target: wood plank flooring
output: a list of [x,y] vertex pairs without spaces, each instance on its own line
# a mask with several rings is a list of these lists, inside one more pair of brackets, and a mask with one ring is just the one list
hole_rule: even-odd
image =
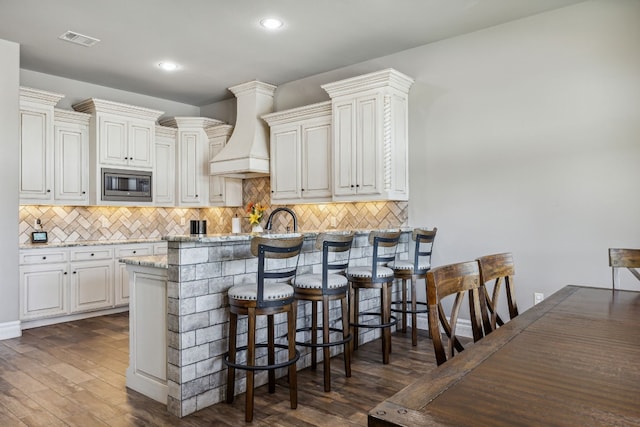
[[[21,338],[0,341],[0,426],[82,426],[235,426],[244,424],[244,394],[237,396],[233,404],[220,403],[181,419],[166,413],[166,407],[125,387],[125,372],[128,365],[128,312],[26,330]],[[298,373],[298,409],[289,409],[288,391],[282,378],[274,394],[269,394],[265,386],[258,388],[255,394],[254,426],[366,426],[369,410],[410,383],[417,375],[436,367],[432,344],[425,331],[419,331],[418,347],[411,347],[410,329],[407,334],[395,333],[392,338],[393,350],[390,365],[382,365],[380,339],[359,347],[353,358],[352,378],[345,378],[341,356],[332,359],[332,392],[323,392],[323,374],[321,364],[316,371],[306,369]]]

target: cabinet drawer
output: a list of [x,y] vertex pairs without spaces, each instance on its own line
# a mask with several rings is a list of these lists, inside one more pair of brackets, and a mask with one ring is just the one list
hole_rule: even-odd
[[159,243],[155,243],[154,246],[154,255],[166,255],[168,252],[168,242],[161,242]]
[[29,250],[27,251],[20,251],[19,260],[19,264],[37,264],[48,263],[67,262],[67,250]]
[[113,249],[108,247],[94,247],[92,248],[75,249],[71,250],[71,261],[81,261],[94,260],[113,259]]
[[141,245],[137,246],[133,246],[121,247],[116,249],[116,257],[115,255],[116,260],[122,258],[136,256],[146,256],[153,255],[153,245]]

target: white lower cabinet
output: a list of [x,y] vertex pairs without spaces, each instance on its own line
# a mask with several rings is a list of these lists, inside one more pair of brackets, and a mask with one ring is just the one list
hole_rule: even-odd
[[129,303],[129,279],[125,264],[119,262],[119,258],[165,254],[167,250],[167,241],[110,245],[78,246],[74,247],[21,249],[19,258],[20,266],[20,319],[27,322],[29,327],[38,326],[94,315],[102,310],[106,313],[126,310]]
[[106,260],[104,261],[79,261],[70,263],[71,273],[70,282],[71,312],[109,308],[113,305],[113,260]]
[[59,263],[26,265],[21,267],[20,282],[20,304],[21,310],[20,317],[25,320],[29,319],[61,315],[67,314],[68,264],[66,263]]

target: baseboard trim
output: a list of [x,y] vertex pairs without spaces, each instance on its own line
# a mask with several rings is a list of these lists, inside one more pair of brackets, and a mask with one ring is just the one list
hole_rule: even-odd
[[[457,324],[457,335],[464,337],[473,338],[473,334],[471,325],[471,321],[468,319],[463,319],[459,318]],[[428,313],[419,313],[417,316],[417,323],[418,329],[426,330],[428,331]]]
[[54,324],[78,320],[94,317],[124,312],[129,310],[129,305],[108,309],[89,312],[85,312],[62,316],[30,320],[23,320],[21,326],[23,330],[37,327],[53,325]]
[[9,322],[0,323],[0,340],[10,339],[22,336],[21,322],[19,321],[13,321]]

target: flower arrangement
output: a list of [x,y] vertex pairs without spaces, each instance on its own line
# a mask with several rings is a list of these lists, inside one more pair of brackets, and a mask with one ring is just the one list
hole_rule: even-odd
[[258,225],[260,222],[267,208],[267,207],[263,205],[258,203],[250,202],[247,206],[246,211],[249,215],[249,221],[251,225]]

